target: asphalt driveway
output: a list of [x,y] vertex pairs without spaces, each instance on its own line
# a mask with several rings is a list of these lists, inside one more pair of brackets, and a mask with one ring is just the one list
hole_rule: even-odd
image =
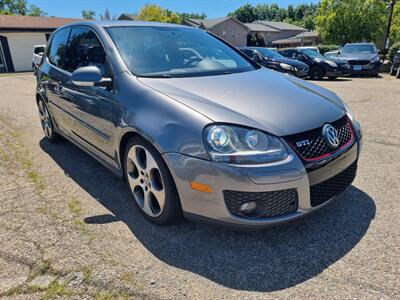
[[368,298],[393,299],[400,296],[400,80],[385,75],[381,78],[349,78],[333,81],[318,81],[314,82],[336,92],[348,102],[364,129],[364,146],[357,177],[352,187],[334,203],[309,217],[292,223],[255,232],[243,232],[184,221],[178,225],[160,227],[147,222],[135,208],[124,183],[93,159],[67,141],[52,145],[43,139],[34,100],[35,80],[31,74],[0,76],[0,296],[11,299],[64,298],[98,298],[202,299],[335,298]]

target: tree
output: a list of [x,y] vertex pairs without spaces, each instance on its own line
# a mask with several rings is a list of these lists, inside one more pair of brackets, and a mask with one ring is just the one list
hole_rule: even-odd
[[37,6],[35,5],[30,5],[29,10],[27,7],[27,1],[25,0],[0,0],[0,16],[1,14],[12,15],[19,15],[40,16],[46,16],[47,14]]
[[139,20],[146,21],[158,22],[171,23],[181,23],[181,19],[179,15],[176,13],[169,10],[164,9],[161,7],[157,5],[146,4],[140,11],[138,17]]
[[28,11],[27,15],[32,16],[45,16],[48,14],[45,12],[37,6],[35,5],[30,5],[30,9]]
[[100,14],[100,19],[106,21],[115,20],[116,18],[116,16],[112,15],[111,14],[108,8],[107,8],[104,13],[105,14]]
[[322,0],[320,10],[316,20],[318,31],[325,43],[343,44],[348,42],[371,41],[382,46],[385,27],[387,21],[386,6],[384,2],[380,0]]
[[233,12],[228,15],[235,17],[242,22],[246,23],[250,23],[256,20],[276,21],[289,23],[304,27],[309,30],[314,30],[316,26],[315,23],[315,18],[318,12],[319,8],[319,4],[305,4],[299,5],[295,7],[293,5],[289,5],[287,9],[281,8],[276,4],[259,4],[254,7],[250,4],[247,4],[240,7]]
[[204,13],[200,13],[202,14],[196,13],[177,13],[182,21],[186,19],[204,19],[208,16]]
[[82,17],[85,19],[91,20],[94,19],[96,14],[95,11],[89,10],[83,10],[82,13]]
[[0,0],[0,14],[14,14],[25,15],[27,11],[27,4],[26,0]]
[[393,44],[396,42],[400,42],[400,1],[395,5],[393,13],[393,18],[392,23],[390,36],[391,44]]
[[244,23],[250,23],[256,20],[257,20],[255,9],[251,4],[247,4],[241,7],[240,7],[233,12],[227,15],[237,18],[240,21]]

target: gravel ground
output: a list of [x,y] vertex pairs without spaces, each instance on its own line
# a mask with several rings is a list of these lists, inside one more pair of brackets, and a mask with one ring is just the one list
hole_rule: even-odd
[[334,91],[349,103],[364,129],[364,146],[358,174],[353,186],[333,204],[303,220],[257,232],[242,232],[183,221],[177,225],[160,227],[147,222],[134,207],[124,183],[94,160],[67,141],[52,145],[43,139],[34,100],[35,80],[31,74],[0,76],[0,296],[9,299],[95,298],[100,299],[223,299],[314,298],[341,299],[345,298],[392,299],[400,297],[400,154],[400,81],[385,75],[381,78],[351,78],[333,81],[321,81],[315,82]]

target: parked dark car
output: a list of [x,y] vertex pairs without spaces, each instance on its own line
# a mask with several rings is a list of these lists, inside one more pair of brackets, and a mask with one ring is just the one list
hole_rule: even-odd
[[393,61],[390,71],[390,75],[396,75],[397,78],[400,78],[400,49],[395,55]]
[[350,73],[354,75],[367,75],[378,76],[380,70],[381,64],[379,55],[378,51],[376,47],[373,43],[349,43],[344,46],[340,52],[338,58],[347,60],[351,67]]
[[310,78],[315,79],[322,79],[327,76],[330,79],[335,79],[340,76],[349,75],[350,65],[346,61],[338,59],[332,58],[327,58],[316,52],[308,49],[287,49],[280,52],[283,56],[294,59],[298,60],[305,63],[309,66],[309,74]]
[[265,48],[259,47],[246,47],[241,49],[243,52],[256,62],[266,67],[280,72],[287,73],[294,75],[301,78],[307,78],[308,76],[309,69],[308,65],[297,60],[291,59],[286,58],[277,52],[273,50]]

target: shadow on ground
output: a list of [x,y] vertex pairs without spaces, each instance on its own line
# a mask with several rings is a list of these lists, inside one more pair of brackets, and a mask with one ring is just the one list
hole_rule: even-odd
[[150,223],[136,210],[125,184],[93,159],[66,140],[54,145],[42,140],[39,145],[65,172],[71,178],[111,212],[109,215],[89,216],[84,221],[92,226],[112,222],[122,221],[151,253],[167,264],[195,273],[224,286],[236,289],[254,291],[274,291],[288,288],[312,278],[343,257],[362,239],[375,215],[375,205],[373,200],[365,193],[353,186],[341,197],[331,205],[309,217],[295,222],[261,231],[239,232],[228,229],[186,222],[169,226],[157,226]]

